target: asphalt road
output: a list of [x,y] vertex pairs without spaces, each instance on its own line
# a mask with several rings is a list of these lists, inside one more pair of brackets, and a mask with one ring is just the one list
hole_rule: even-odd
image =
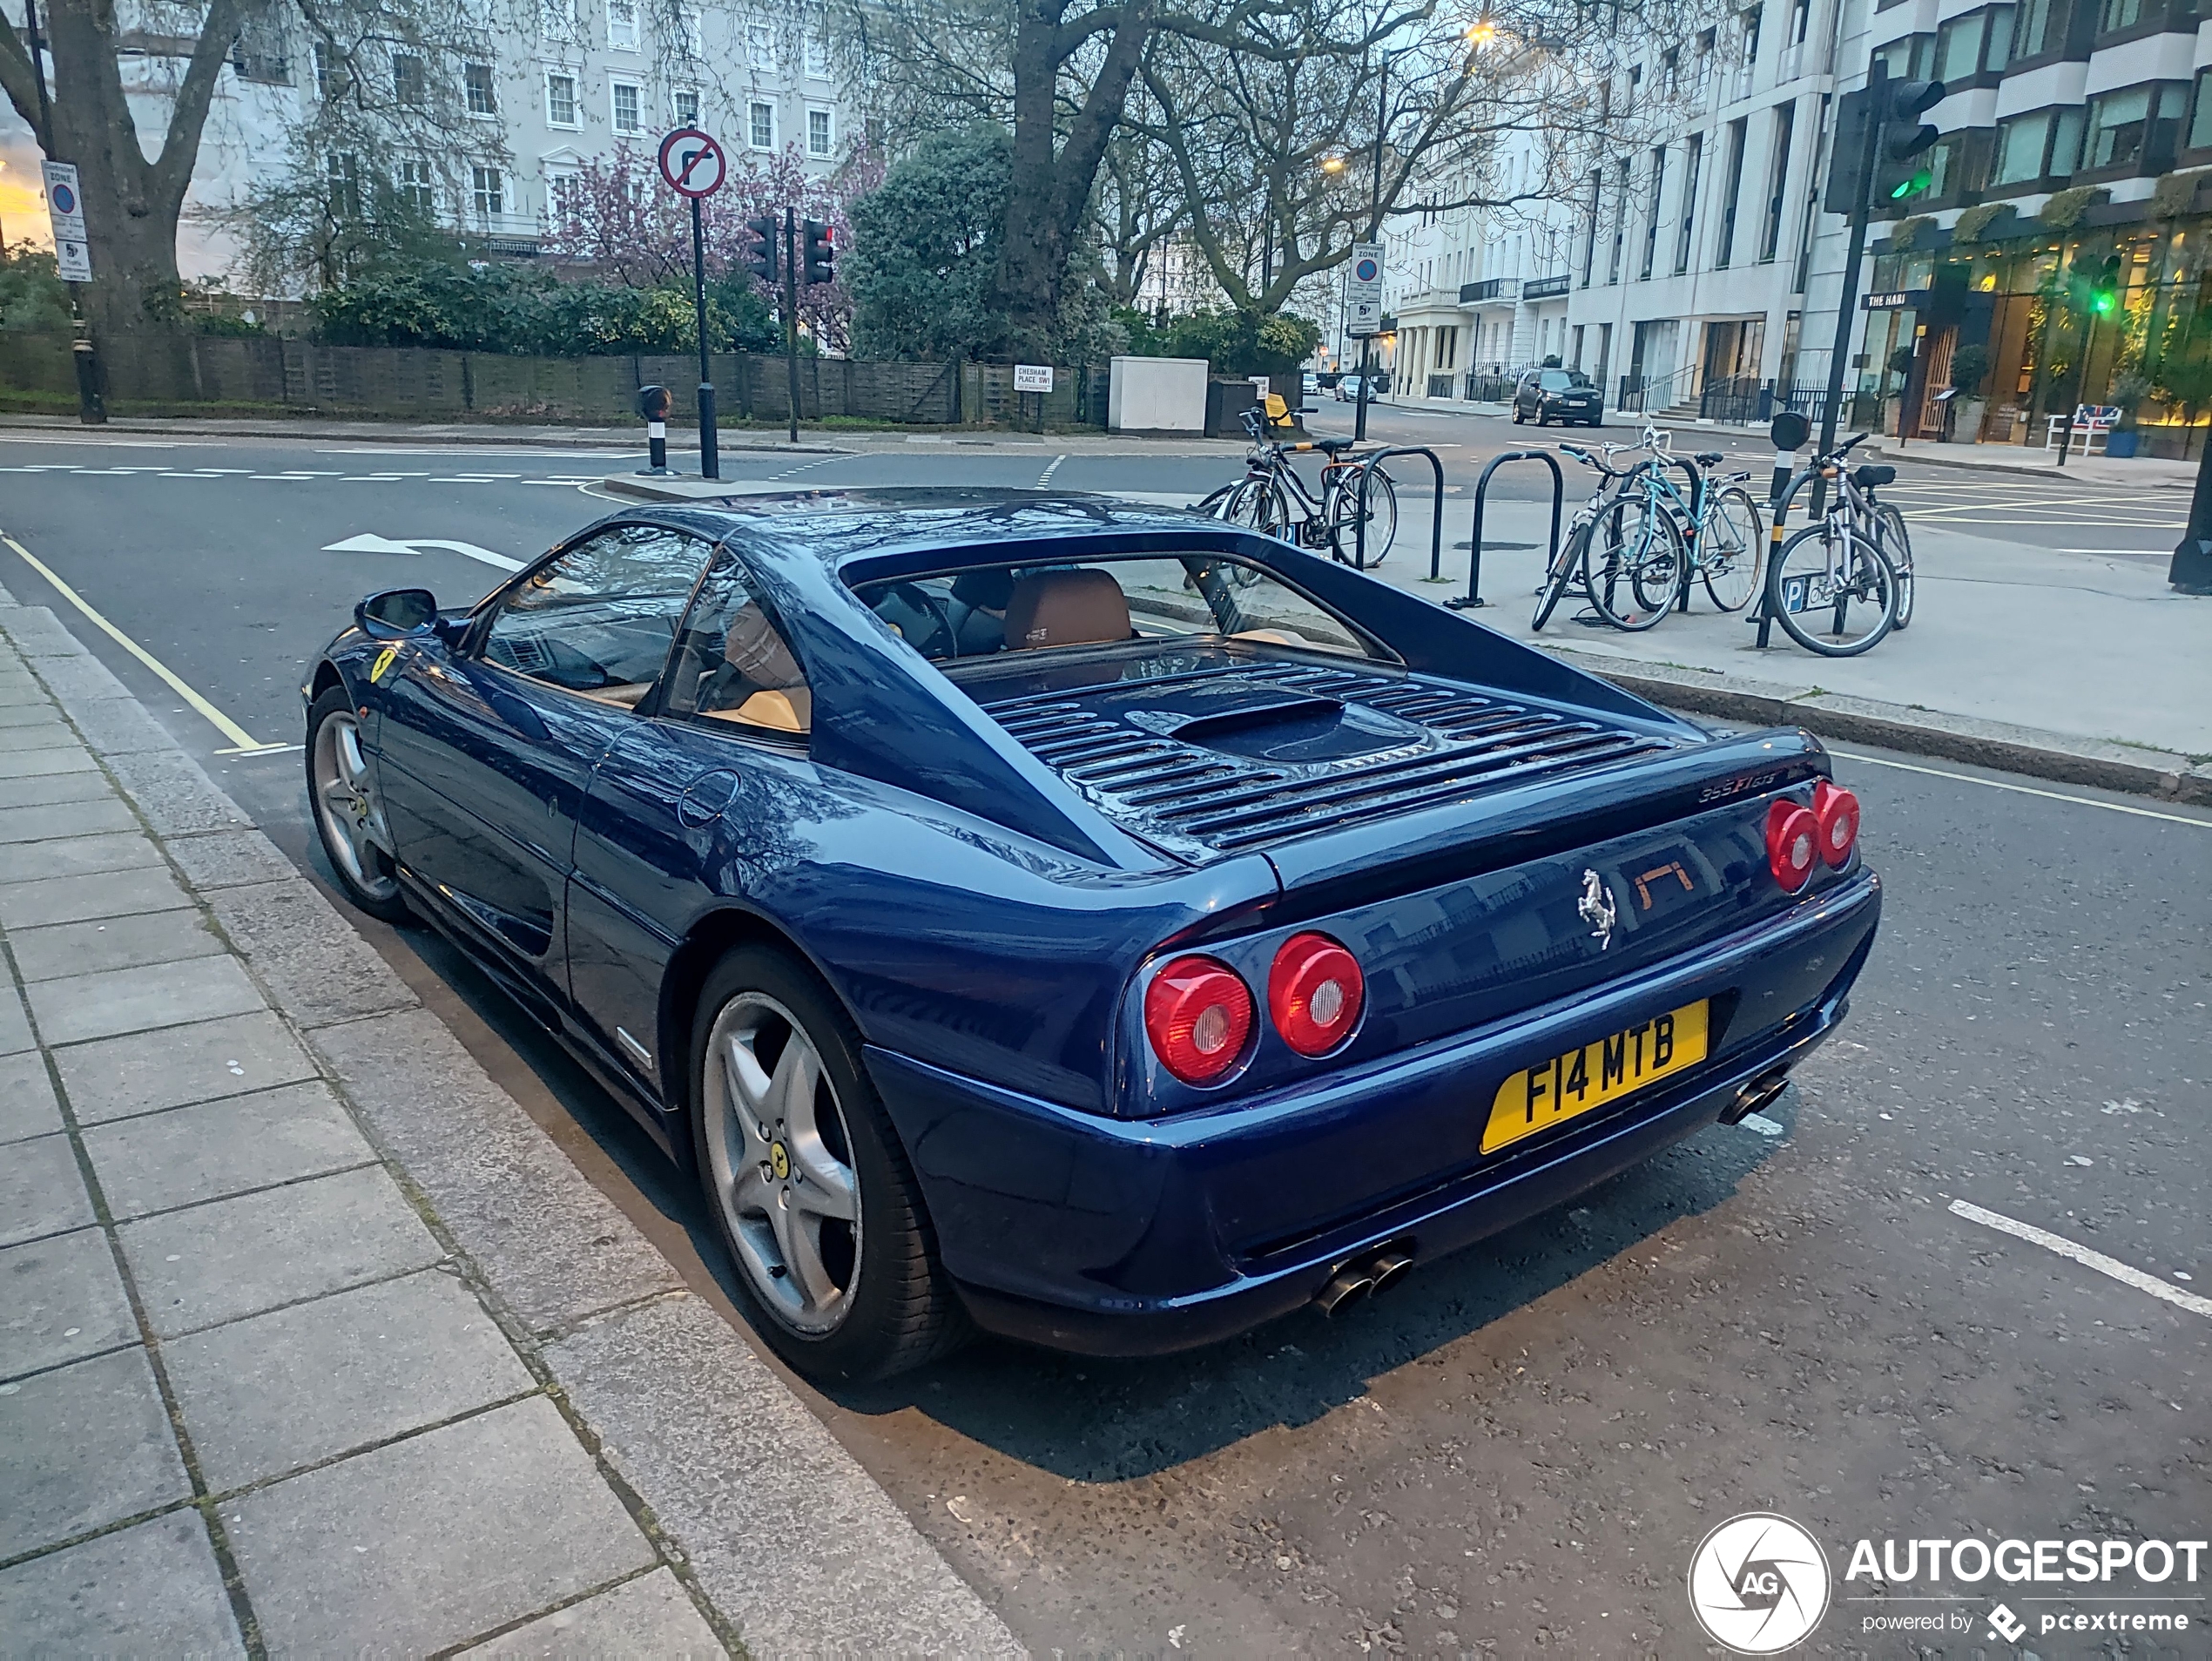
[[[1960,1201],[2101,1252],[2170,1286],[2212,1294],[2208,1208],[2212,814],[1846,748],[1838,770],[1865,801],[1864,847],[1889,885],[1884,932],[1845,1029],[1773,1113],[1781,1134],[1716,1128],[1554,1213],[1413,1274],[1387,1298],[1338,1324],[1299,1315],[1211,1352],[1137,1364],[1075,1361],[990,1343],[895,1386],[816,1404],[826,1421],[1036,1651],[1474,1651],[1501,1655],[1699,1655],[1682,1579],[1696,1540],[1736,1511],[1779,1509],[1825,1541],[1838,1577],[1851,1540],[1932,1536],[2205,1537],[2212,1486],[2212,1320],[1952,1211]],[[324,552],[355,536],[450,540],[521,559],[606,505],[577,491],[603,463],[573,456],[366,453],[273,442],[163,449],[26,442],[0,438],[0,526],[93,607],[258,740],[297,741],[299,668],[367,588],[417,580],[458,603],[501,573],[462,552]],[[431,935],[363,928],[494,1073],[711,1297],[725,1292],[704,1216],[623,1113]],[[25,603],[50,604],[311,871],[297,752],[223,758],[221,735],[3,544],[0,581]],[[732,460],[732,476],[1035,483],[1054,451]],[[1224,475],[1219,459],[1069,456],[1051,481],[1077,488],[1200,489]],[[1867,1604],[1840,1601],[1814,1651],[1904,1656],[1905,1641],[1858,1637]],[[1449,463],[1462,483],[1492,422]],[[2098,1653],[2041,1638],[2036,1654]]]

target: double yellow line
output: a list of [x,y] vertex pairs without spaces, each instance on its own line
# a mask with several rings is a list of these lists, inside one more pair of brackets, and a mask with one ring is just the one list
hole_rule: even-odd
[[256,754],[293,748],[287,744],[260,742],[100,613],[60,577],[12,537],[0,532],[0,540],[31,567],[45,582],[93,624],[139,661],[230,740],[230,746],[215,752],[219,754]]

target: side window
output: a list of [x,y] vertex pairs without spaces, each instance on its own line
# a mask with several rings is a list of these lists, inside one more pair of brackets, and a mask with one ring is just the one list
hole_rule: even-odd
[[800,737],[811,731],[811,692],[802,668],[752,591],[742,564],[727,550],[720,550],[681,630],[665,708],[672,714],[700,716],[771,734]]
[[597,535],[543,567],[504,597],[485,638],[483,657],[520,674],[605,701],[634,708],[662,672],[687,598],[709,558],[709,544],[698,538],[655,526],[625,525]]

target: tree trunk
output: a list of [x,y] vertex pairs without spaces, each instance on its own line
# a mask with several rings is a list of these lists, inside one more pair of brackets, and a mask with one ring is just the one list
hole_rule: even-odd
[[992,299],[1007,325],[1006,346],[1019,358],[1048,361],[1058,331],[1063,287],[1075,240],[1109,139],[1120,117],[1151,22],[1141,0],[1132,0],[1113,30],[1100,70],[1062,142],[1058,128],[1055,93],[1059,67],[1080,43],[1062,29],[1068,0],[1022,0],[1013,58],[1015,125],[1008,197]]
[[[116,55],[118,25],[112,0],[55,0],[42,19],[52,61],[51,159],[78,166],[94,280],[83,294],[96,334],[177,325],[181,316],[175,248],[178,222],[217,76],[238,31],[238,0],[210,0],[201,34],[172,102],[170,124],[158,158],[145,159],[125,92]],[[24,120],[38,130],[39,107],[21,36],[0,17],[0,81]]]

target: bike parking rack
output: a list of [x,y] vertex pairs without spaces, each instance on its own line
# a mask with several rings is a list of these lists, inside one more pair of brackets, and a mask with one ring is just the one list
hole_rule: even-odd
[[1356,503],[1357,515],[1354,557],[1355,570],[1366,570],[1365,557],[1368,484],[1375,468],[1386,458],[1405,456],[1420,456],[1427,459],[1434,473],[1434,508],[1432,528],[1432,576],[1440,558],[1440,540],[1444,505],[1444,472],[1440,456],[1429,447],[1399,446],[1385,448],[1359,457],[1362,466]]
[[[1505,452],[1493,458],[1485,468],[1475,488],[1470,541],[1470,571],[1467,594],[1448,598],[1444,604],[1456,610],[1481,608],[1488,604],[1479,593],[1482,544],[1482,531],[1487,492],[1492,476],[1500,466],[1510,462],[1536,460],[1544,462],[1550,470],[1554,489],[1549,546],[1543,570],[1549,574],[1559,553],[1564,494],[1563,474],[1555,456],[1545,449],[1525,449]],[[1440,580],[1440,537],[1439,550],[1433,550],[1431,580]]]

